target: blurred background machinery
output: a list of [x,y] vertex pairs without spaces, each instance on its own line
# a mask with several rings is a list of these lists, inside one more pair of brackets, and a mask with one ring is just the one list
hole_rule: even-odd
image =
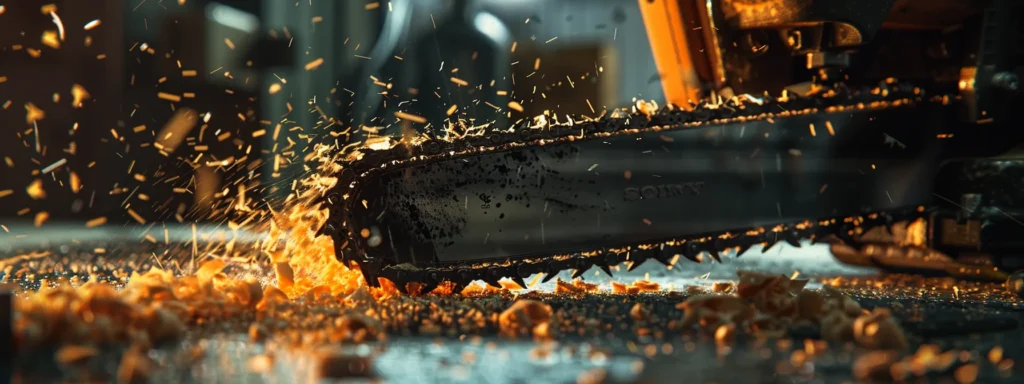
[[[606,109],[629,105],[634,97],[661,100],[661,87],[638,6],[634,0],[510,0],[426,0],[285,2],[281,1],[126,0],[91,3],[45,0],[6,2],[0,20],[0,142],[0,216],[7,222],[30,222],[43,211],[50,220],[104,217],[111,223],[199,220],[235,206],[241,195],[249,202],[285,197],[294,179],[303,173],[302,160],[314,141],[305,128],[333,124],[335,131],[353,133],[338,138],[353,141],[372,133],[397,133],[402,129],[392,116],[399,106],[429,119],[433,130],[447,122],[446,108],[457,104],[470,125],[489,121],[505,125],[509,115],[496,111],[517,95],[529,116],[549,111],[595,115]],[[62,23],[64,38],[51,47],[41,36],[58,31],[55,15]],[[454,77],[481,86],[469,87],[452,83]],[[77,91],[83,102],[74,106]]]

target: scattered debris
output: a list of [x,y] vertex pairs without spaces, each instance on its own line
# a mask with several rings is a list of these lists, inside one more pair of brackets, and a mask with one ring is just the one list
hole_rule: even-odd
[[553,315],[551,307],[539,301],[525,299],[516,301],[513,305],[500,314],[499,319],[499,323],[502,334],[511,337],[519,337],[527,335],[538,335],[548,327]]

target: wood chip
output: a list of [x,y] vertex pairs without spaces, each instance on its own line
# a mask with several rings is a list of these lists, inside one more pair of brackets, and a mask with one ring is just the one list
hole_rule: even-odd
[[36,226],[37,227],[43,226],[50,218],[50,216],[49,212],[44,211],[42,212],[36,213],[36,217],[33,221],[33,222]]
[[103,225],[107,222],[107,218],[105,217],[97,217],[86,222],[86,227],[88,228],[92,228]]
[[88,346],[68,345],[60,348],[55,354],[55,358],[56,362],[62,365],[70,365],[80,363],[90,359],[98,355],[98,351],[93,347]]
[[131,208],[127,208],[126,210],[129,215],[140,224],[146,224],[146,220],[140,215],[132,209]]
[[271,372],[274,366],[274,358],[268,355],[264,354],[262,355],[258,355],[251,358],[247,361],[247,367],[251,372],[260,373],[267,373]]
[[324,62],[324,58],[318,58],[310,62],[305,65],[305,70],[307,71],[311,71],[316,69],[321,66]]
[[189,108],[179,108],[162,129],[157,133],[155,146],[168,154],[173,153],[184,141],[188,135],[194,128],[198,122],[199,118],[199,114],[195,111]]
[[157,96],[161,99],[173,102],[180,102],[182,98],[181,97],[181,96],[164,92],[158,92]]
[[70,188],[72,192],[77,194],[82,188],[82,184],[80,179],[76,172],[70,172],[69,176],[69,180]]
[[148,382],[150,377],[155,369],[155,363],[145,354],[133,348],[124,354],[117,370],[117,383],[143,383]]
[[275,272],[277,277],[278,283],[278,287],[284,290],[290,289],[294,284],[294,272],[290,265],[286,262],[279,262],[275,264]]
[[427,119],[421,116],[399,111],[400,112],[395,112],[395,116],[400,119],[410,121],[416,123],[423,124],[427,123]]
[[975,364],[967,364],[957,368],[954,372],[954,377],[958,383],[963,384],[967,384],[974,383],[977,381],[979,373],[979,367]]
[[499,326],[503,335],[514,337],[523,336],[531,334],[534,329],[541,324],[550,322],[552,318],[553,314],[551,307],[544,303],[539,301],[523,299],[517,301],[499,315]]

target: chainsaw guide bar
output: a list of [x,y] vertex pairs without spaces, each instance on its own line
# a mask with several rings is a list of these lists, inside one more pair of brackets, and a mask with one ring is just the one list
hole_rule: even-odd
[[[888,126],[908,126],[921,116],[937,115],[921,108],[947,109],[950,97],[928,96],[918,88],[890,81],[858,91],[840,88],[810,96],[757,99],[753,97],[693,105],[691,111],[667,106],[654,111],[611,114],[596,119],[574,118],[562,123],[522,120],[509,129],[496,129],[380,149],[364,148],[341,168],[336,185],[320,201],[330,214],[320,233],[333,237],[337,259],[349,265],[357,264],[369,285],[378,286],[383,277],[402,290],[426,293],[445,282],[453,284],[456,292],[477,279],[497,288],[504,277],[525,288],[527,277],[543,272],[546,282],[562,271],[573,270],[573,279],[596,267],[611,275],[612,267],[626,262],[630,271],[651,259],[670,267],[682,259],[700,262],[702,253],[719,262],[724,252],[735,251],[738,256],[757,244],[764,252],[781,241],[798,248],[804,240],[815,242],[833,238],[849,241],[869,229],[928,217],[934,210],[926,198],[901,199],[870,197],[871,205],[840,199],[817,203],[818,186],[812,191],[795,190],[783,196],[750,194],[750,202],[716,206],[703,200],[736,192],[739,184],[748,189],[790,183],[794,176],[783,171],[781,159],[815,156],[823,140],[838,139],[844,129],[870,128],[877,119]],[[882,159],[833,159],[820,170],[811,162],[800,166],[823,181],[865,194],[877,194],[877,184],[855,181]],[[754,157],[767,144],[779,147],[778,140],[806,149],[774,152],[752,168],[716,176],[690,166],[709,150],[691,144],[713,138],[719,146],[711,155],[726,158]],[[927,135],[936,135],[918,126],[905,129]],[[779,166],[775,174],[764,171]]]

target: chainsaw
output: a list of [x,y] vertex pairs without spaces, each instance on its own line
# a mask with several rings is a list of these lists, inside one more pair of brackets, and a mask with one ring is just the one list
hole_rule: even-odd
[[902,271],[1002,279],[1021,250],[1024,158],[1015,149],[1023,137],[1011,113],[1013,106],[1023,106],[1016,79],[1024,64],[1020,43],[1024,8],[1012,1],[940,2],[877,0],[852,3],[815,0],[639,0],[639,4],[665,93],[666,106],[643,102],[594,117],[548,114],[470,130],[454,118],[446,122],[448,129],[418,138],[361,147],[342,165],[337,184],[322,198],[330,216],[320,232],[333,238],[338,259],[360,269],[369,285],[386,278],[402,290],[431,291],[440,284],[453,283],[456,291],[476,280],[495,286],[507,278],[526,288],[525,278],[544,273],[544,282],[567,270],[576,278],[595,267],[610,275],[619,264],[631,270],[649,261],[671,266],[683,261],[714,261],[758,247],[762,253],[781,243],[795,247],[822,241],[864,246],[876,232],[905,234],[890,247],[918,247],[929,252],[876,252],[840,260]]

